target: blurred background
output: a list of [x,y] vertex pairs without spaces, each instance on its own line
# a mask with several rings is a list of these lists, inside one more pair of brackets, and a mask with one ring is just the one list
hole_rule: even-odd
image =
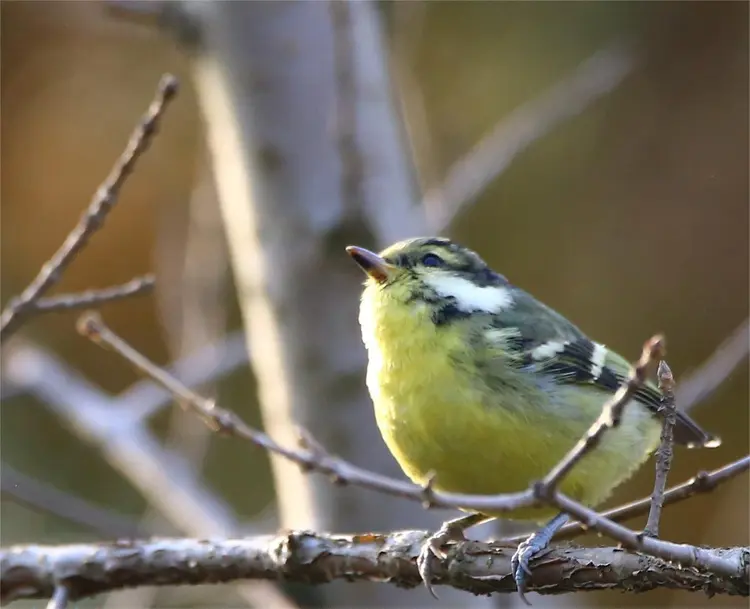
[[[181,78],[181,92],[102,230],[63,276],[56,293],[111,286],[153,270],[158,278],[154,294],[105,305],[103,319],[132,344],[160,364],[182,361],[182,373],[202,392],[282,440],[294,441],[294,423],[304,424],[332,452],[386,474],[401,475],[381,443],[363,384],[365,358],[356,321],[360,275],[342,252],[348,242],[375,248],[415,232],[445,234],[479,251],[494,268],[580,325],[586,332],[632,359],[653,332],[664,331],[678,384],[702,365],[748,316],[748,4],[723,2],[645,3],[618,2],[174,3],[37,2],[1,3],[2,203],[1,241],[2,303],[21,291],[64,239],[115,160],[165,71]],[[432,528],[452,513],[425,513],[418,506],[304,475],[240,441],[218,438],[143,381],[121,360],[75,333],[76,311],[34,318],[3,346],[2,447],[2,543],[60,543],[114,538],[136,524],[144,534],[218,535],[276,531],[277,526],[349,531]],[[130,591],[80,604],[108,606],[511,606],[516,597],[481,599],[449,593],[437,604],[423,590],[397,591],[375,584],[275,588],[253,585]],[[748,453],[748,365],[744,362],[691,414],[725,441],[718,450],[677,452],[670,479],[676,483]],[[716,546],[748,544],[748,481],[745,475],[711,493],[667,509],[661,529],[665,539]],[[660,591],[637,596],[608,593],[533,599],[535,605],[704,606],[704,595]],[[652,461],[611,499],[612,505],[651,493]],[[745,606],[740,599],[711,598],[714,606]]]

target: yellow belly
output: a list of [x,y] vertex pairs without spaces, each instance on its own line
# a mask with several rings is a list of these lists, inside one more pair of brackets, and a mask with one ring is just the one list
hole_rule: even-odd
[[[369,346],[368,387],[374,402],[377,424],[388,447],[408,477],[418,484],[424,484],[432,472],[435,476],[435,489],[470,494],[495,494],[525,490],[532,481],[542,478],[578,440],[599,414],[606,393],[594,394],[589,401],[579,404],[574,416],[565,416],[564,409],[553,403],[532,403],[518,407],[524,397],[510,392],[494,404],[488,404],[487,396],[449,354],[466,348],[459,336],[448,337],[429,334],[444,329],[421,325],[386,340],[387,351],[371,340]],[[596,505],[608,497],[614,487],[629,477],[658,444],[660,425],[640,405],[632,404],[626,411],[622,425],[607,433],[602,444],[575,467],[560,486],[563,492],[588,505]],[[540,520],[552,515],[555,509],[532,508],[503,515],[512,519]],[[562,386],[555,390],[554,398],[568,404],[567,398],[581,400],[574,388]]]

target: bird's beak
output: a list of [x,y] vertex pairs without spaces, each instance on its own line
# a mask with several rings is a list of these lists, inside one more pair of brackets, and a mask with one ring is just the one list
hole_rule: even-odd
[[347,252],[366,274],[377,282],[382,283],[388,280],[391,276],[396,267],[388,263],[380,256],[364,248],[349,245],[346,249]]

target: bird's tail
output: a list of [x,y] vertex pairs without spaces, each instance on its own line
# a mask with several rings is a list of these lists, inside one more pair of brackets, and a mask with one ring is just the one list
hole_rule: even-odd
[[673,433],[674,441],[689,448],[700,448],[698,447],[711,448],[718,447],[721,443],[721,439],[717,436],[710,434],[703,429],[690,417],[686,414],[678,411],[675,425]]

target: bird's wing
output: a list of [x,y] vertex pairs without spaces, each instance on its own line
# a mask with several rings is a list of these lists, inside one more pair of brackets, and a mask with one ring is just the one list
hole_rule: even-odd
[[[514,365],[546,376],[558,384],[579,384],[595,387],[603,391],[603,401],[607,399],[607,394],[613,394],[629,376],[631,365],[626,359],[599,343],[592,341],[566,319],[519,289],[514,295],[514,307],[510,315],[505,311],[502,328],[495,328],[488,333],[490,340],[502,341],[502,349],[509,354]],[[706,432],[686,414],[678,411],[674,432],[675,442],[689,446],[717,446],[720,440]],[[635,392],[635,399],[647,408],[656,416],[662,416],[661,406],[662,392],[651,382],[647,381]],[[523,320],[533,319],[542,321],[533,325],[519,322]],[[514,315],[518,316],[519,323],[514,323]]]

